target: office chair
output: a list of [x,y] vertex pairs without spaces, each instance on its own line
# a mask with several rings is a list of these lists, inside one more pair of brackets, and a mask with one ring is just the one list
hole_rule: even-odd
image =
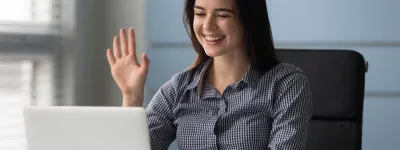
[[365,74],[367,71],[368,65],[360,53],[350,50],[320,50],[314,49],[310,50],[302,49],[277,49],[276,54],[281,61],[293,64],[301,68],[307,76],[311,86],[313,99],[314,111],[311,121],[311,127],[307,144],[307,150],[361,150],[362,140],[362,125],[363,109],[365,86]]

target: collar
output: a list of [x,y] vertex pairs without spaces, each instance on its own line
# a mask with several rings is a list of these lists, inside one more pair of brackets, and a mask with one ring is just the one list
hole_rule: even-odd
[[200,83],[202,83],[205,73],[210,65],[212,61],[212,58],[209,59],[194,71],[194,74],[192,82],[187,86],[186,90],[190,90],[195,88],[200,85],[201,87]]
[[245,83],[253,89],[255,89],[257,86],[259,79],[263,74],[264,73],[258,70],[258,69],[251,65],[249,65],[248,70],[243,78],[242,78],[241,82],[244,82]]
[[[198,87],[198,90],[201,90],[203,85],[202,85],[205,73],[210,65],[212,61],[212,58],[210,58],[204,63],[193,72],[195,72],[193,78],[192,82],[187,86],[186,90],[190,90],[195,88]],[[258,79],[264,74],[254,67],[255,66],[249,65],[248,69],[245,75],[239,83],[239,84],[242,82],[248,85],[253,89],[257,87]]]

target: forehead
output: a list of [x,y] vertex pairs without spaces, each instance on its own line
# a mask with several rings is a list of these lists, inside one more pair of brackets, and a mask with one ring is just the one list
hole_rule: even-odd
[[198,6],[202,7],[206,9],[225,8],[233,9],[235,5],[234,2],[234,0],[195,0],[195,5]]

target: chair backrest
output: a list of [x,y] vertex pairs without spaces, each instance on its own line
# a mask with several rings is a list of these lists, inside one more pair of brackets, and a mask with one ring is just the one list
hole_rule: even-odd
[[365,86],[365,74],[367,70],[366,62],[360,53],[350,50],[325,50],[287,49],[277,49],[277,56],[281,61],[293,64],[301,68],[307,75],[312,89],[312,93],[314,109],[314,113],[311,122],[311,128],[306,150],[361,150],[362,140],[362,121]]

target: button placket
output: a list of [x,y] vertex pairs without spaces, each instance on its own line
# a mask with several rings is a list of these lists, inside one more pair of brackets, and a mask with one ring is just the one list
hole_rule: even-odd
[[223,97],[219,100],[219,104],[218,117],[219,117],[225,113],[226,113],[226,109],[227,105],[226,107],[226,101],[224,97]]

